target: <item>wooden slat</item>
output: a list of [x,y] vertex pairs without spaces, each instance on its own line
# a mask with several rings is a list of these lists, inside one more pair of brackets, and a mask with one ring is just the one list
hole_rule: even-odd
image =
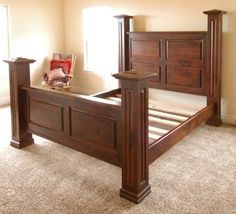
[[165,134],[170,130],[160,128],[153,126],[149,126],[149,130],[150,132],[154,132],[157,133],[161,135]]
[[193,115],[197,112],[197,110],[193,111],[195,110],[186,109],[183,107],[184,108],[177,107],[179,108],[175,107],[171,107],[171,105],[165,104],[167,105],[162,105],[157,103],[153,104],[150,101],[149,103],[149,109],[154,110],[158,110],[160,112],[168,113],[177,115],[187,117],[189,117]]
[[180,140],[187,135],[195,128],[204,121],[205,121],[212,116],[214,112],[215,105],[214,102],[203,109],[187,120],[183,123],[176,127],[172,130],[158,139],[157,141],[152,144],[149,145],[148,154],[148,159],[149,164],[156,160],[159,157],[166,151],[174,145]]
[[155,109],[154,110],[150,109],[149,109],[149,115],[158,117],[164,119],[169,119],[173,121],[182,122],[188,119],[189,117],[177,115],[175,114],[165,112],[161,112]]
[[160,138],[161,136],[156,134],[150,133],[149,132],[148,136],[151,140],[152,139],[156,140]]
[[106,99],[118,102],[120,103],[121,101],[121,99],[116,97],[107,97]]
[[148,138],[148,145],[154,144],[153,143],[157,140],[149,138]]
[[168,130],[161,128],[153,126],[149,126],[148,128],[149,132],[149,145],[153,143],[154,142],[163,135],[167,133],[168,131]]
[[160,123],[156,122],[150,122],[150,120],[148,125],[151,126],[153,126],[158,128],[165,129],[169,131],[173,129],[175,126],[172,126]]
[[[153,102],[151,99],[149,102],[149,109],[152,110],[156,110],[159,112],[170,114],[175,114],[176,116],[185,117],[189,117],[195,114],[198,110],[199,109],[190,109],[189,107],[177,106],[176,105],[172,107],[170,104],[166,103],[165,104],[163,103]],[[112,100],[117,102],[121,102],[121,95],[119,94],[114,95],[116,96],[111,96],[107,97],[107,99]]]
[[[201,109],[194,109],[186,106],[176,105],[171,105],[168,103],[161,103],[156,101],[150,100],[149,103],[149,108],[150,110],[154,110],[160,112],[169,114],[173,114],[177,116],[184,117],[189,117],[193,115],[198,111]],[[111,96],[107,97],[107,99],[116,101],[117,102],[121,102],[121,94],[116,94],[115,96]]]
[[[163,103],[153,102],[151,99],[149,102],[149,112],[148,110],[149,116],[148,118],[149,122],[149,134],[148,139],[149,145],[155,144],[155,142],[159,140],[162,136],[167,134],[171,132],[177,128],[175,127],[181,126],[181,123],[183,123],[189,119],[191,117],[196,114],[197,110],[187,107],[175,106],[177,105],[172,106],[167,103]],[[114,96],[107,97],[107,99],[120,103],[121,103],[121,94],[117,94]]]
[[149,122],[153,122],[156,123],[154,122],[169,126],[177,126],[181,123],[177,122],[171,120],[158,118],[156,117],[150,116],[148,117],[149,121]]

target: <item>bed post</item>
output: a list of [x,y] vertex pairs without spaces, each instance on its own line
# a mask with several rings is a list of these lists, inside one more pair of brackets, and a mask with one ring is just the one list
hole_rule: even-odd
[[225,11],[217,10],[210,10],[208,11],[203,11],[205,12],[203,13],[208,15],[208,48],[208,60],[207,69],[209,73],[209,86],[207,94],[207,102],[208,104],[213,103],[215,103],[215,106],[214,115],[206,121],[206,124],[214,126],[218,126],[222,123],[221,118],[221,77],[222,55],[222,16],[226,13]]
[[153,73],[143,73],[132,71],[128,71],[115,74],[113,76],[121,81],[122,117],[122,138],[121,146],[122,166],[122,187],[120,191],[120,196],[125,198],[136,203],[138,203],[150,193],[148,162],[147,156],[148,144],[148,80],[157,74]]
[[114,17],[118,19],[118,32],[119,46],[118,51],[119,49],[119,63],[118,61],[119,67],[119,72],[123,72],[129,70],[129,38],[127,32],[131,31],[130,30],[130,19],[134,18],[132,17],[134,16],[123,15],[119,15]]
[[9,64],[9,70],[10,92],[10,102],[11,112],[12,134],[12,139],[10,143],[12,147],[18,148],[22,148],[29,145],[34,143],[34,141],[31,134],[30,133],[26,131],[25,126],[25,109],[23,108],[24,104],[26,101],[21,89],[22,86],[29,86],[30,84],[29,64],[35,62],[35,60],[31,60],[23,58],[16,58],[18,59],[13,59],[5,60],[3,61]]

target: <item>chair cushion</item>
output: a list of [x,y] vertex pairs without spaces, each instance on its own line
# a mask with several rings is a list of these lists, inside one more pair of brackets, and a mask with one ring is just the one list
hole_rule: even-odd
[[64,60],[60,60],[54,59],[52,60],[51,60],[50,64],[50,68],[51,70],[59,68],[63,68],[62,69],[66,75],[70,75],[71,71],[72,61],[70,59]]
[[63,69],[61,68],[58,68],[51,70],[47,72],[47,77],[49,82],[56,80],[58,80],[63,78],[67,75],[63,72]]

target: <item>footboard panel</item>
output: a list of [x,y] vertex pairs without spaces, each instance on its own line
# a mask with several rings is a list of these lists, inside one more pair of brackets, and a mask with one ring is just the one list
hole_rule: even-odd
[[120,165],[120,132],[120,106],[115,102],[110,102],[100,98],[84,96],[75,94],[44,90],[30,87],[24,87],[23,91],[26,98],[26,109],[27,118],[25,126],[28,132],[38,135],[61,144],[88,154],[117,165]]

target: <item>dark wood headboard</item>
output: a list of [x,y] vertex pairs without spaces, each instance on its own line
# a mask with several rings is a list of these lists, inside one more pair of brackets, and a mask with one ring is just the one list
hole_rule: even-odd
[[206,83],[207,69],[206,65],[207,53],[207,32],[133,32],[129,34],[129,57],[130,69],[132,69],[157,73],[156,77],[150,80],[150,87],[162,89],[182,92],[196,94],[206,95]]
[[143,71],[155,72],[158,75],[150,81],[149,86],[153,88],[162,89],[200,95],[205,95],[207,98],[207,104],[214,103],[215,107],[216,116],[210,120],[212,124],[221,124],[220,116],[221,108],[221,78],[222,46],[222,16],[227,12],[215,9],[202,12],[208,16],[207,28],[206,32],[199,31],[183,32],[129,32],[129,22],[132,16],[121,15],[115,17],[118,19],[119,39],[119,72],[123,72],[131,69]]

